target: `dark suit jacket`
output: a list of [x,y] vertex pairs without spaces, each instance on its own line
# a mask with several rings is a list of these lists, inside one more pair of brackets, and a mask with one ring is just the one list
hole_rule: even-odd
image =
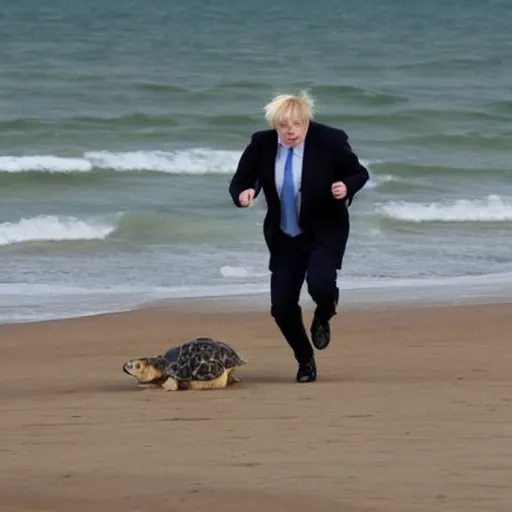
[[[344,131],[312,121],[306,135],[304,147],[301,187],[301,204],[299,222],[302,230],[314,240],[332,249],[339,257],[340,267],[349,232],[349,219],[348,208],[357,192],[361,189],[369,178],[369,174],[366,168],[362,166],[349,144],[347,135]],[[254,133],[249,144],[244,151],[229,186],[229,192],[236,206],[241,207],[238,198],[241,192],[249,188],[255,188],[257,196],[263,188],[267,203],[267,212],[264,223],[264,235],[268,248],[272,252],[272,242],[280,224],[280,201],[275,182],[275,161],[277,149],[277,131],[270,129]],[[344,200],[335,199],[331,192],[331,184],[337,181],[343,181],[347,188],[347,196]]]

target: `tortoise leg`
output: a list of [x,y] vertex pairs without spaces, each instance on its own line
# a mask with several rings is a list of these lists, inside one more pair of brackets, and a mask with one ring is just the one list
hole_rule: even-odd
[[241,381],[240,377],[234,375],[234,368],[233,368],[229,370],[228,371],[228,385],[231,385],[237,383]]
[[179,387],[178,383],[175,379],[171,378],[168,378],[167,380],[162,383],[162,388],[166,391],[177,391]]
[[228,379],[229,371],[225,370],[218,378],[208,381],[189,381],[189,389],[194,390],[205,390],[225,388],[228,384]]

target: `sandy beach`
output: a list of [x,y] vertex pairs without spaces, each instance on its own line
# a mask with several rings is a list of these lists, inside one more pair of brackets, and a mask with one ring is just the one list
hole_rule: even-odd
[[[383,511],[510,512],[512,505],[512,348],[511,343],[512,304],[459,306],[340,311],[333,321],[333,341],[326,351],[317,354],[319,380],[312,384],[295,384],[295,363],[266,311],[223,311],[204,308],[154,308],[68,320],[0,326],[0,511],[219,511],[229,509],[245,511],[333,511],[356,512]],[[213,336],[233,344],[250,362],[238,372],[244,381],[226,390],[171,393],[153,389],[140,389],[120,368],[131,357],[155,354],[197,335]],[[309,325],[312,311],[304,312]]]

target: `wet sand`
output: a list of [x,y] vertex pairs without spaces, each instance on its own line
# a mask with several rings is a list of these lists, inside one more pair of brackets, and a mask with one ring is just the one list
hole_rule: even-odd
[[[333,341],[325,351],[317,353],[319,380],[313,384],[294,383],[296,367],[290,352],[266,311],[212,310],[189,304],[181,308],[154,308],[78,319],[0,326],[0,511],[221,511],[230,510],[251,511],[402,512],[511,512],[512,500],[512,304],[340,311],[333,321]],[[238,372],[244,381],[226,390],[169,392],[140,387],[120,370],[124,361],[133,357],[161,353],[173,345],[199,335],[218,337],[237,348],[250,362]],[[309,325],[311,311],[304,314]]]

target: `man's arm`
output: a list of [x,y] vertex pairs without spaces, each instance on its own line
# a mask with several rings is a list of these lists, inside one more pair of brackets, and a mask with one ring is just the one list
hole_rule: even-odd
[[349,207],[355,195],[365,184],[369,179],[369,175],[368,171],[360,162],[357,156],[353,151],[349,143],[347,134],[342,130],[337,130],[334,145],[335,158],[337,169],[336,174],[339,180],[345,184],[347,190],[346,199]]
[[258,155],[255,146],[254,136],[253,136],[248,146],[246,147],[241,156],[236,170],[229,184],[229,192],[235,205],[238,207],[242,207],[239,200],[239,197],[242,192],[252,188],[255,192],[254,199],[258,195],[261,189],[261,186],[258,179]]

